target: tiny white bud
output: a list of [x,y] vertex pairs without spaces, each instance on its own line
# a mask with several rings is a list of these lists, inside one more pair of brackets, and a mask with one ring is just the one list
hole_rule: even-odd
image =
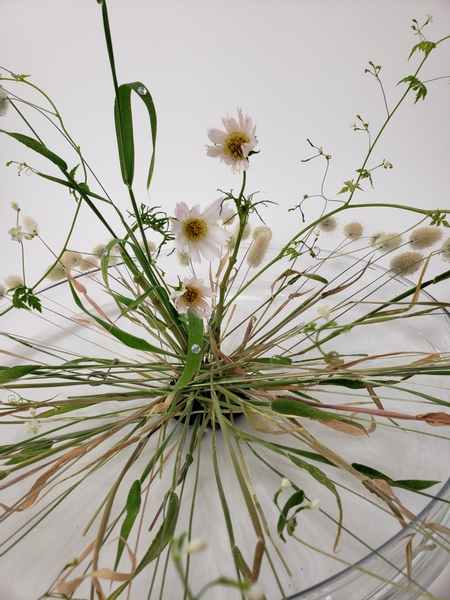
[[320,508],[320,500],[318,499],[314,499],[314,500],[310,502],[307,506],[308,509],[313,510],[319,510]]
[[283,489],[287,488],[291,486],[291,483],[289,479],[285,478],[283,478],[280,485],[281,489]]
[[325,305],[326,306],[319,307],[318,310],[319,315],[327,321],[329,320],[330,315],[331,311],[330,307]]
[[257,583],[253,583],[248,589],[245,593],[245,598],[248,600],[263,600],[265,596],[264,591],[261,585]]
[[20,210],[19,204],[16,202],[11,202],[11,207],[14,211],[19,212]]
[[191,554],[195,553],[200,552],[206,549],[208,545],[205,539],[203,538],[196,538],[192,540],[191,540],[185,545],[184,550],[187,554]]

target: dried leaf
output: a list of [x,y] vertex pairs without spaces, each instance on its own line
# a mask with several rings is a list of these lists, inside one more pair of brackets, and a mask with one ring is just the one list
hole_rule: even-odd
[[427,523],[426,526],[427,527],[432,530],[446,535],[450,535],[450,528],[444,526],[438,523],[432,522],[431,523]]
[[335,430],[348,435],[357,436],[362,436],[367,434],[365,430],[346,422],[338,420],[328,420],[326,421],[318,421],[322,424]]
[[68,272],[67,275],[73,286],[78,292],[83,294],[88,303],[105,319],[112,324],[113,322],[106,314],[96,302],[89,297],[86,287],[83,285]]
[[[125,541],[131,564],[131,569],[130,573],[123,573],[112,570],[108,568],[103,568],[75,578],[69,581],[65,581],[64,578],[58,581],[56,588],[60,593],[67,595],[73,594],[79,586],[85,579],[89,578],[120,582],[128,582],[133,578],[136,567],[136,559],[135,555]],[[101,600],[107,600],[101,589],[100,586],[96,585],[96,589]]]
[[437,412],[435,413],[428,413],[421,415],[417,415],[416,418],[418,420],[422,420],[426,421],[429,425],[434,426],[446,426],[450,425],[450,415],[446,413],[442,412]]
[[408,542],[405,549],[406,559],[406,566],[408,578],[412,578],[412,537],[411,537]]

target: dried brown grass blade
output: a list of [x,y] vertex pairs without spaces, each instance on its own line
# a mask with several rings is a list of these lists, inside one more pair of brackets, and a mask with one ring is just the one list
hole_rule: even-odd
[[[114,571],[108,568],[99,569],[67,581],[63,578],[58,581],[56,588],[58,592],[67,595],[73,594],[83,581],[88,578],[92,578],[96,588],[96,590],[101,600],[107,600],[98,582],[94,581],[97,579],[102,579],[110,581],[121,582],[130,581],[133,577],[136,567],[136,557],[125,540],[123,540],[127,549],[130,559],[131,565],[131,569],[130,573],[125,573]],[[88,554],[84,551],[83,558]],[[88,550],[92,548],[91,544]],[[80,563],[81,559],[77,562]]]
[[446,413],[442,412],[433,412],[415,416],[417,420],[422,420],[426,421],[429,425],[434,426],[446,426],[450,425],[450,415]]
[[68,277],[72,284],[75,289],[84,296],[88,303],[104,318],[110,323],[113,324],[113,322],[108,316],[95,301],[91,299],[87,292],[86,287],[82,284],[69,273],[67,273]]
[[63,464],[73,459],[86,452],[86,448],[75,448],[67,453],[53,464],[52,467],[39,477],[30,489],[30,490],[25,497],[24,503],[18,508],[15,510],[21,511],[25,510],[35,504],[46,482]]
[[365,430],[355,427],[348,423],[338,420],[329,420],[325,421],[318,421],[322,424],[335,430],[348,435],[355,436],[363,436],[367,433]]

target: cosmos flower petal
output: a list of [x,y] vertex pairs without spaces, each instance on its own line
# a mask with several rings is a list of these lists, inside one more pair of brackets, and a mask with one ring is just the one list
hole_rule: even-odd
[[208,156],[219,159],[223,162],[231,167],[233,173],[248,169],[249,164],[248,159],[249,154],[256,146],[258,142],[256,135],[256,126],[253,126],[251,118],[248,115],[244,116],[241,109],[238,109],[239,124],[234,118],[227,117],[222,119],[225,130],[224,132],[212,128],[208,130],[208,138],[213,142],[214,146],[206,146]]
[[183,281],[181,290],[176,291],[172,294],[172,298],[178,311],[184,315],[189,309],[196,315],[200,317],[209,317],[212,311],[211,307],[206,301],[204,297],[215,298],[215,295],[210,288],[205,285],[203,280],[192,277],[190,278],[185,278]]
[[208,260],[212,260],[216,257],[220,257],[221,253],[220,246],[225,245],[230,236],[229,232],[217,225],[217,222],[221,220],[222,210],[227,214],[229,212],[225,205],[222,209],[223,199],[219,198],[212,203],[202,212],[198,204],[189,210],[185,203],[178,203],[175,209],[176,218],[170,218],[172,231],[175,235],[175,245],[177,250],[181,253],[187,252],[193,262],[201,262],[201,255]]
[[213,128],[209,128],[211,129],[208,129],[208,137],[212,143],[220,145],[223,145],[224,142],[226,137],[226,133],[218,129]]

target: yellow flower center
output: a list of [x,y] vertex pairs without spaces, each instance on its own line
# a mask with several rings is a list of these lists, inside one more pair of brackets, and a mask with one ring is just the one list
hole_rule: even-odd
[[225,139],[223,149],[224,153],[236,160],[242,160],[244,157],[242,150],[242,145],[246,143],[250,142],[250,138],[246,136],[243,132],[231,132]]
[[188,240],[194,242],[198,242],[202,240],[205,236],[207,232],[207,226],[204,220],[199,219],[195,218],[192,218],[187,220],[184,224],[183,229],[184,233]]
[[202,297],[200,292],[196,287],[192,286],[187,286],[185,291],[182,297],[186,305],[189,306],[197,304],[201,298]]

